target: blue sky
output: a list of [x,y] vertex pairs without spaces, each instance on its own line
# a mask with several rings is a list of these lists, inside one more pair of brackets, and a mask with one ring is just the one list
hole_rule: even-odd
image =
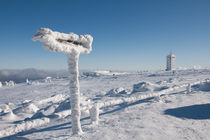
[[200,65],[203,67],[210,67],[210,0],[0,0],[0,69],[20,69],[27,68],[50,69],[67,69],[66,58],[64,54],[50,52],[43,49],[40,42],[32,42],[31,39],[39,27],[47,27],[57,31],[68,33],[73,32],[77,34],[90,34],[94,37],[93,46],[93,51],[88,55],[81,55],[79,65],[80,69],[100,69],[123,70],[165,69],[166,56],[171,50],[177,57],[176,65],[183,67],[191,67],[194,65]]

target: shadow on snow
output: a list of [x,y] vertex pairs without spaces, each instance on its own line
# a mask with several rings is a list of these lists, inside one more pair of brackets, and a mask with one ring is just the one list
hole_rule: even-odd
[[[0,139],[1,140],[28,140],[27,138],[23,137],[23,136],[35,133],[43,132],[48,131],[53,131],[67,129],[72,129],[71,122],[66,122],[64,123],[40,129],[34,129],[36,128],[26,131],[20,132],[16,134],[1,138]],[[101,108],[104,110],[103,113],[100,113],[99,116],[102,116],[110,114],[124,109],[130,106],[132,106],[143,103],[152,102],[154,102],[151,100],[155,98],[153,97],[145,99],[144,99],[131,103],[124,103],[111,106],[105,108]],[[188,113],[189,114],[192,110],[192,109],[186,112],[186,109],[180,111],[179,107],[178,109],[169,109],[165,111],[165,114],[170,115],[172,115],[178,117],[180,116],[180,113],[181,111],[183,115]],[[206,117],[208,116],[207,120],[209,117],[210,119],[210,109],[208,112],[207,107],[208,109],[210,108],[210,104],[208,104],[204,107],[197,107],[197,113],[200,112],[201,112],[200,116],[202,116],[202,112],[205,112],[203,113],[204,115],[206,110]],[[90,119],[90,117],[84,117],[86,118],[82,118],[81,121],[82,122],[86,120]],[[174,92],[176,93],[170,93],[173,94],[184,94],[181,92],[177,92],[179,93]],[[85,125],[89,125],[87,124],[83,124],[83,126]],[[198,113],[197,115],[199,116]],[[195,113],[196,115],[196,112]]]
[[165,110],[164,113],[165,115],[169,115],[174,116],[178,118],[189,119],[195,119],[197,120],[210,119],[210,104],[200,104],[198,105],[186,106],[177,108],[169,109]]
[[[59,125],[50,126],[45,128],[39,129],[32,129],[27,131],[16,133],[18,134],[11,135],[6,137],[0,138],[0,140],[30,140],[27,138],[23,137],[23,136],[35,133],[43,132],[48,131],[53,131],[57,130],[70,129],[72,128],[71,123],[72,122],[65,122],[67,123],[57,124]],[[106,111],[100,114],[100,116],[107,115],[121,110],[127,107],[136,105],[137,104],[138,104],[150,101],[150,100],[154,98],[147,98],[149,99],[140,100],[133,103],[127,104],[129,103],[124,103],[112,106],[106,108]],[[90,119],[90,117],[86,117],[81,119],[81,122],[86,120]],[[86,125],[88,124],[84,124],[82,125]]]

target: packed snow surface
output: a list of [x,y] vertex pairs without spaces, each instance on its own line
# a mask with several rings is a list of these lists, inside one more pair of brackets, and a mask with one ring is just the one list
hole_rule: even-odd
[[[22,83],[11,86],[4,86],[0,88],[0,137],[4,139],[70,139],[75,140],[79,139],[90,140],[94,139],[98,140],[119,139],[125,140],[132,139],[136,140],[143,139],[154,139],[161,140],[168,139],[172,140],[183,139],[197,140],[206,139],[210,139],[210,83],[207,78],[210,78],[210,70],[180,70],[175,73],[162,71],[152,72],[127,72],[123,74],[116,75],[110,74],[102,74],[95,77],[93,76],[80,75],[81,98],[80,107],[81,105],[81,120],[82,128],[84,133],[80,135],[72,135],[71,114],[69,88],[69,79],[65,78],[58,79],[50,78],[50,81],[42,82],[44,80],[36,81],[30,81],[38,84],[32,84]],[[164,91],[176,87],[180,87],[174,90],[162,95],[151,98],[142,99],[135,102],[127,102],[99,108],[95,107],[96,103],[102,103],[113,102],[118,100],[127,98],[134,99],[142,95],[146,97],[152,93]],[[186,91],[186,87],[181,87],[180,85],[197,82],[198,83],[191,87],[191,91]],[[205,83],[199,83],[199,81],[207,79]],[[100,114],[98,119],[96,114]]]

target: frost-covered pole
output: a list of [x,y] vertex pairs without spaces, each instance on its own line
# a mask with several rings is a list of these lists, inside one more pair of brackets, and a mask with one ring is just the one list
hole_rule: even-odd
[[89,109],[89,111],[92,125],[93,124],[98,124],[99,120],[99,107],[97,103],[96,104],[92,106],[93,107]]
[[80,93],[79,82],[78,75],[79,77],[78,63],[79,55],[82,54],[89,54],[92,49],[92,43],[93,39],[91,35],[77,35],[73,33],[66,34],[53,31],[47,28],[40,28],[32,39],[33,41],[39,40],[43,43],[43,47],[48,50],[55,52],[62,52],[66,54],[67,54],[70,77],[70,98],[71,108],[72,116],[71,114],[72,120],[72,128],[73,134],[80,134],[82,131],[80,121]]
[[191,93],[191,84],[188,84],[186,88],[187,90],[187,94]]
[[68,56],[68,66],[70,75],[70,97],[71,103],[70,101],[71,107],[72,125],[72,129],[73,133],[81,133],[82,131],[80,121],[80,93],[79,89],[80,89],[79,85],[79,81],[78,77],[79,75],[78,64],[79,54],[75,51],[70,54],[66,55]]

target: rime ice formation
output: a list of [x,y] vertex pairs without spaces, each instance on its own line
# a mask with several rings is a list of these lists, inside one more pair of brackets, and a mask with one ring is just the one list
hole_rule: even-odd
[[46,118],[40,118],[42,119],[37,119],[30,121],[23,122],[19,124],[6,128],[0,131],[0,138],[3,137],[4,137],[15,134],[19,132],[26,131],[26,130],[30,130],[32,128],[43,125],[43,124],[51,122],[50,121],[50,119]]
[[30,85],[30,83],[27,77],[26,82],[27,83],[25,84]]
[[187,88],[186,88],[188,95],[191,91],[191,84],[188,84]]
[[5,81],[5,85],[8,86],[14,86],[15,84],[15,82],[10,80],[9,82]]
[[73,134],[78,134],[82,132],[80,121],[80,92],[78,74],[79,76],[78,63],[80,53],[85,54],[89,54],[92,49],[92,43],[93,39],[91,35],[77,35],[73,33],[66,34],[53,31],[47,28],[40,28],[32,39],[34,41],[38,40],[42,42],[43,42],[43,47],[48,50],[55,52],[62,52],[66,54],[67,54],[68,60],[68,64],[70,76],[70,94],[71,94],[70,98],[72,118],[72,128]]
[[73,52],[71,51],[77,51],[75,52],[80,53],[89,54],[92,49],[92,43],[93,39],[91,35],[79,35],[72,33],[67,34],[63,33],[56,32],[51,30],[47,28],[40,28],[32,39],[34,41],[41,40],[39,41],[43,42],[43,47],[48,50],[56,52],[71,53]]
[[120,87],[118,88],[116,88],[112,89],[105,94],[108,96],[119,96],[125,94],[127,94],[127,92],[124,88]]
[[97,104],[96,104],[91,108],[89,110],[91,121],[92,124],[98,124],[99,120],[99,108]]
[[50,83],[52,81],[52,77],[46,77],[44,81],[47,83]]
[[0,81],[0,87],[2,87],[2,83]]
[[148,82],[141,82],[137,84],[134,84],[133,87],[133,93],[138,92],[144,92],[149,91],[153,91],[153,89],[154,85],[152,83]]

